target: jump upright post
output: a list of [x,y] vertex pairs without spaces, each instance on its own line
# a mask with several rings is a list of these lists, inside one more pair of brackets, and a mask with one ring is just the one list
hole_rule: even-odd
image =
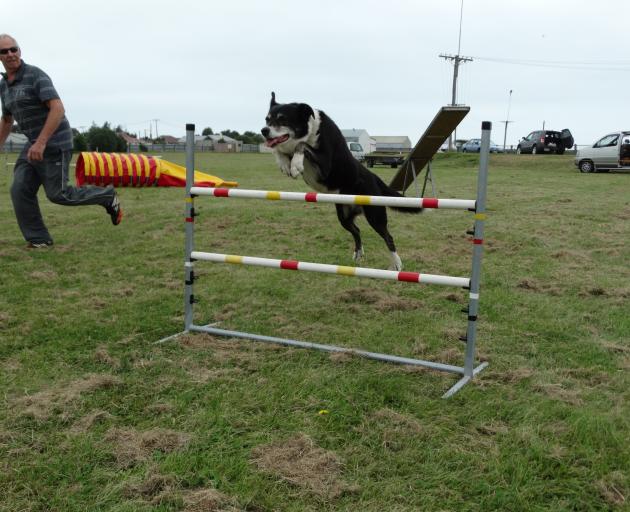
[[[330,352],[350,353],[372,359],[394,363],[420,366],[461,375],[461,379],[442,396],[447,399],[458,391],[486,366],[485,362],[475,366],[476,331],[479,307],[479,294],[484,230],[486,193],[491,122],[482,122],[482,138],[476,200],[425,198],[397,198],[389,197],[287,192],[194,187],[194,124],[187,124],[186,153],[185,257],[184,332],[195,332],[281,344],[295,347],[315,349]],[[195,268],[196,261],[205,261],[334,274],[417,283],[460,287],[469,290],[469,304],[467,310],[467,324],[464,366],[459,366],[343,347],[222,329],[209,325],[195,325],[193,320]],[[405,207],[443,208],[458,209],[474,212],[472,271],[470,278],[345,266],[285,260],[194,251],[194,227],[196,214],[194,204],[195,196],[208,196],[219,198],[263,199],[277,201],[297,201]],[[179,333],[159,341],[163,342],[183,333]]]

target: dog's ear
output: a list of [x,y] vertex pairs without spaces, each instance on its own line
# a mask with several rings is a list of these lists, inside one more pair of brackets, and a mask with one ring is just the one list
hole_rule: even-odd
[[276,102],[275,96],[275,92],[272,91],[271,93],[271,97],[270,108],[275,106],[279,103]]
[[299,111],[302,116],[306,119],[310,119],[311,116],[314,116],[314,112],[312,108],[307,104],[302,103],[300,104],[299,105]]

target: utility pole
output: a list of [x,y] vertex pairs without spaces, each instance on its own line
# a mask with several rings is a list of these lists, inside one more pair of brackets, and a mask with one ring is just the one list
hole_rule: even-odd
[[[463,13],[463,0],[461,2],[459,31],[458,44],[458,50],[456,55],[440,54],[439,57],[453,62],[454,66],[452,92],[452,100],[451,105],[455,107],[457,99],[457,88],[458,70],[460,63],[471,61],[474,59],[467,57],[460,56],[461,42],[461,36]],[[448,145],[450,150],[454,149],[454,137],[456,141],[456,129],[449,137]]]
[[509,98],[507,114],[506,119],[505,121],[501,121],[505,124],[504,131],[504,133],[503,150],[505,154],[506,148],[506,140],[508,124],[513,121],[509,120],[511,102],[512,92],[513,92],[510,88],[509,94]]
[[155,128],[156,140],[159,137],[158,132],[158,123],[159,119],[153,119],[151,120],[155,122]]

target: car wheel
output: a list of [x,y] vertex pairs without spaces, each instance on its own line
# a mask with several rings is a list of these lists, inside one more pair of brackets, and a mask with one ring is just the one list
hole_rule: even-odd
[[534,155],[538,154],[538,149],[536,145],[535,144],[532,148],[532,155]]
[[557,149],[556,153],[559,155],[563,155],[565,151],[565,149],[563,148],[561,149]]
[[584,160],[579,163],[579,168],[580,172],[585,173],[590,173],[595,172],[595,167],[592,161],[588,160]]
[[520,146],[519,145],[516,149],[516,154],[520,155],[521,153],[522,155],[522,151]]

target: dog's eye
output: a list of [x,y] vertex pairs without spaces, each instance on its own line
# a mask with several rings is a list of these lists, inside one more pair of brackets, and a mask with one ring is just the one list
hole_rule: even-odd
[[281,120],[284,119],[285,116],[282,114],[278,114],[277,116],[277,120]]

